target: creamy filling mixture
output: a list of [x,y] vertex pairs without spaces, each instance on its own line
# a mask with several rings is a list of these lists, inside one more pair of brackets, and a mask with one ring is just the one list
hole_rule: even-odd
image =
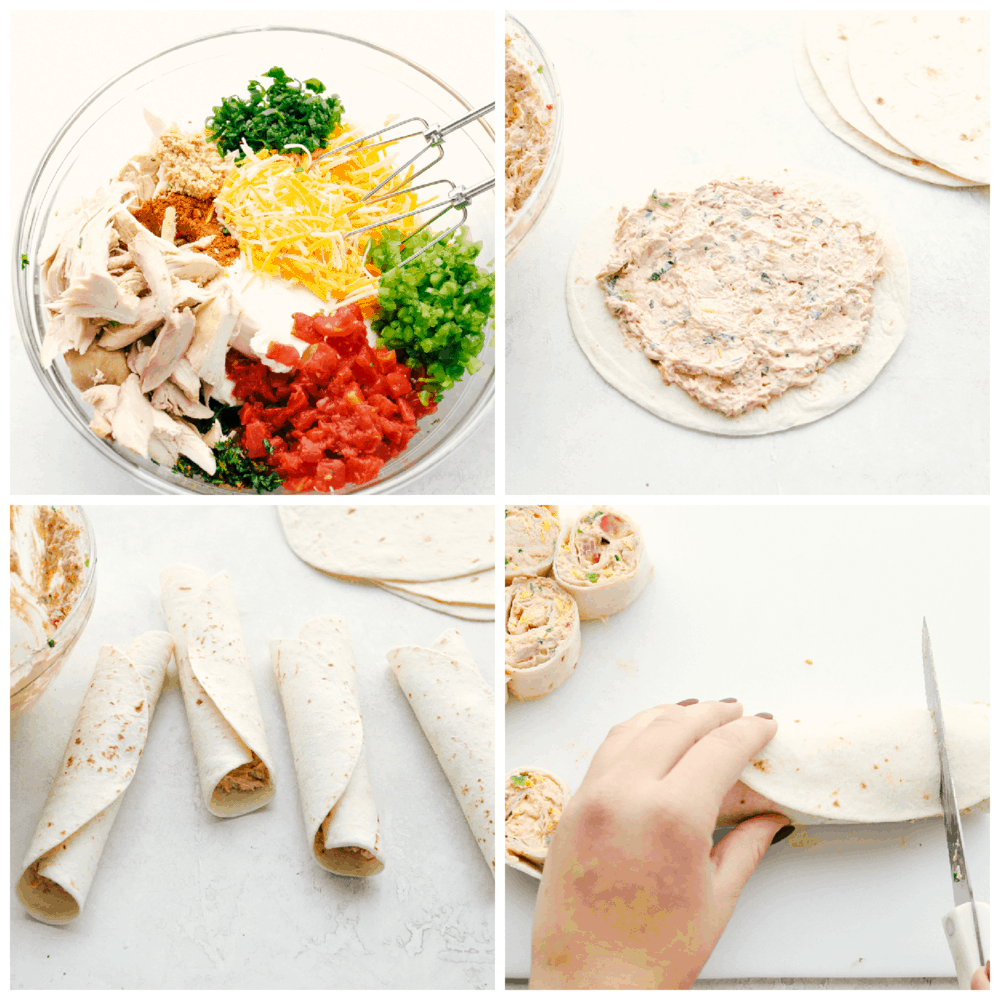
[[611,259],[598,277],[606,294],[606,304],[626,337],[638,343],[668,384],[676,384],[702,405],[732,417],[763,406],[791,388],[807,386],[836,358],[860,351],[871,319],[874,284],[882,274],[883,241],[856,221],[837,220],[823,203],[794,195],[769,182],[712,182],[690,193],[652,193],[643,209],[621,211]]
[[529,769],[508,778],[505,784],[505,844],[507,852],[523,859],[540,865],[546,857],[550,842],[565,807],[564,793],[558,782],[548,775]]
[[629,522],[622,516],[604,508],[594,508],[577,521],[562,544],[557,559],[559,575],[564,581],[583,586],[600,583],[610,578],[634,572],[638,564],[637,539]]
[[573,627],[573,601],[557,584],[546,578],[516,580],[511,584],[506,619],[505,656],[506,666],[512,669],[526,669],[540,665],[550,660],[560,645],[570,637]]
[[84,557],[81,550],[80,526],[56,508],[48,506],[25,506],[11,505],[10,510],[10,597],[11,615],[10,646],[12,671],[21,665],[35,652],[44,648],[73,607],[82,587],[85,574]]
[[543,575],[551,564],[560,526],[556,507],[544,506],[514,506],[505,509],[505,571],[508,576]]
[[538,183],[550,155],[553,131],[551,106],[545,104],[538,80],[540,67],[524,65],[511,50],[511,36],[507,34],[505,44],[505,226],[509,225]]
[[213,800],[230,793],[247,793],[259,791],[267,786],[269,782],[269,772],[266,766],[259,756],[251,751],[253,760],[236,768],[225,775],[220,781],[213,792]]

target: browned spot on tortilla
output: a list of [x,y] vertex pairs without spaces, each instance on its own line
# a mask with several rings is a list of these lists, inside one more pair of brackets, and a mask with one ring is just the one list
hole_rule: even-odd
[[861,783],[861,788],[866,789],[867,787],[868,786],[864,783]]
[[879,105],[884,105],[885,103],[884,99],[880,97],[876,97],[876,103]]
[[144,700],[140,700],[140,703],[136,706],[135,707],[135,711],[137,712],[141,711],[144,705]]
[[752,761],[752,766],[763,773],[771,773],[771,768],[769,762],[763,759]]

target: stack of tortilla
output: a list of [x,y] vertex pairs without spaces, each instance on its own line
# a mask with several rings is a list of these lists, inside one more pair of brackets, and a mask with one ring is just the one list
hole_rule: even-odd
[[62,763],[40,817],[16,887],[21,902],[34,918],[50,924],[65,924],[80,915],[122,799],[133,778],[149,734],[149,728],[175,642],[164,632],[147,632],[136,639],[125,653],[108,644],[101,648],[93,677],[74,725]]
[[312,506],[279,506],[279,517],[287,542],[299,558],[327,574],[358,582],[370,582],[419,605],[467,620],[490,621],[495,619],[494,600],[494,512],[492,506]]
[[814,12],[806,16],[802,35],[796,47],[796,72],[801,91],[811,109],[830,131],[875,161],[905,175],[944,186],[965,187],[989,184],[989,12],[933,11],[861,12]]
[[432,647],[404,646],[387,652],[388,662],[448,780],[486,862],[495,876],[494,773],[494,698],[460,633],[451,628],[439,636]]

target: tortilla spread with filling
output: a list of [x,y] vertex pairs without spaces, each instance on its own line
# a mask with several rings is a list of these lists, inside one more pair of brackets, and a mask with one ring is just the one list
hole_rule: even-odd
[[819,373],[839,357],[861,351],[871,314],[875,281],[882,276],[882,240],[858,221],[838,219],[824,203],[794,195],[769,181],[713,181],[689,193],[652,193],[643,209],[621,211],[611,259],[600,274],[607,305],[627,338],[634,338],[668,384],[676,384],[702,405],[732,418],[764,405],[791,388],[811,385]]

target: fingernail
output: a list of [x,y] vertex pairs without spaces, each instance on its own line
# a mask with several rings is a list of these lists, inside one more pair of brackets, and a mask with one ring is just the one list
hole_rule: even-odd
[[737,702],[737,698],[724,698],[719,700],[723,703],[733,703]]
[[760,712],[755,715],[759,717],[770,720],[773,720],[773,714],[766,712]]
[[684,707],[688,707],[693,705],[698,704],[698,699],[692,699],[688,699],[678,702],[677,705]]
[[786,839],[794,832],[794,826],[790,825],[786,825],[778,830],[772,839],[771,844],[772,846],[777,843]]
[[990,981],[990,960],[987,960],[985,968],[988,981]]

